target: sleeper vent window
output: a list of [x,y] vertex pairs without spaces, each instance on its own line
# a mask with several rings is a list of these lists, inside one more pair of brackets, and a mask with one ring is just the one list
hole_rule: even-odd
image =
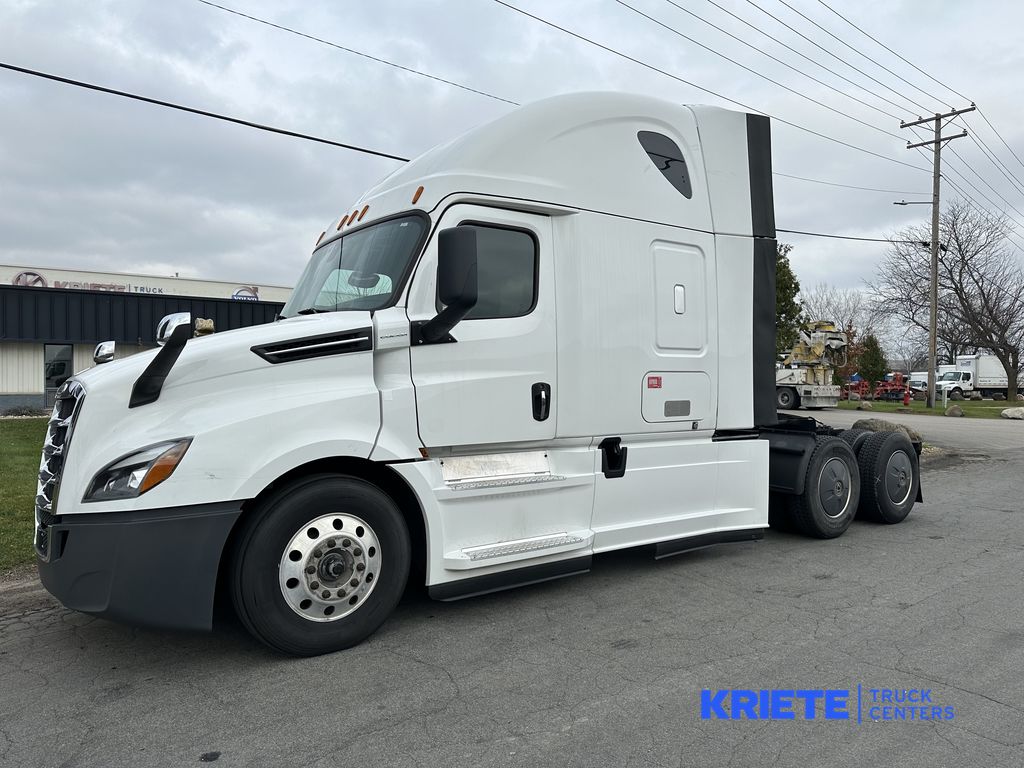
[[655,165],[662,174],[678,192],[688,199],[692,198],[692,192],[691,181],[683,154],[677,145],[668,137],[659,133],[647,131],[640,131],[637,135],[641,145]]

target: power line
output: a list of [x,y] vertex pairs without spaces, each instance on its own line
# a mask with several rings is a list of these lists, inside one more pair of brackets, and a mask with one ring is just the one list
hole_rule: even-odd
[[931,111],[877,79],[825,48],[815,41],[802,33],[778,17],[760,6],[752,0],[746,0],[747,3],[760,11],[838,61],[903,99],[912,104],[927,112]]
[[1012,210],[1019,216],[1024,217],[1019,210],[975,170],[972,164],[968,163],[963,157],[952,148],[950,148],[951,154],[956,158],[983,184],[997,197],[1003,202],[1006,207]]
[[854,185],[844,184],[799,176],[773,171],[773,175],[808,182],[865,191],[893,194],[923,196],[931,193],[915,191],[895,190],[876,188],[871,188]]
[[406,162],[407,158],[367,148],[263,124],[222,114],[156,99],[129,92],[114,89],[0,62],[0,68],[81,88],[117,96],[184,112],[211,118],[273,133],[302,139],[379,157]]
[[519,103],[494,94],[418,70],[329,41],[256,16],[251,15],[207,0],[196,0],[200,3],[226,12],[288,33],[303,38],[358,56],[398,69],[405,72],[433,80],[466,91],[518,107]]
[[[917,90],[932,100],[941,104],[944,100],[937,97],[922,89],[867,55],[860,50],[854,47],[800,11],[796,9],[785,0],[778,0],[782,4],[814,26],[862,57],[866,59],[912,88]],[[909,101],[922,108],[920,105],[903,95]]]
[[822,0],[818,0],[820,4],[858,31],[900,59],[905,63],[937,84],[945,88],[965,101],[971,101],[970,99],[946,84],[938,80],[930,74],[918,67],[898,53],[871,35],[834,9]]
[[[898,109],[902,112],[906,111],[904,105],[899,104],[880,94],[876,93],[816,60],[811,58],[802,52],[761,29],[752,23],[721,5],[713,0],[707,0],[711,5],[748,27],[760,35],[780,45],[804,59],[813,65],[822,69],[839,78],[845,82],[886,103]],[[895,119],[900,119],[896,115],[887,114]]]
[[896,240],[889,238],[878,238],[847,236],[835,234],[821,233],[783,229],[776,229],[776,231],[782,233],[801,235],[824,238],[857,241],[887,243],[915,243],[919,241],[903,240]]
[[813,103],[840,116],[897,139],[902,137],[889,131],[878,127],[824,103],[765,75],[688,36],[672,27],[634,7],[623,0],[615,0],[615,2],[680,37],[724,59],[746,71],[795,95]]
[[777,122],[866,154],[900,165],[923,171],[928,169],[898,160],[788,121],[719,93],[629,55],[512,5],[504,0],[494,0],[494,2],[531,19],[600,49],[650,70],[753,112],[764,114]]
[[1024,186],[1021,182],[1002,162],[981,138],[973,133],[969,135],[972,141],[1001,174],[1007,179],[1017,192],[1024,194]]
[[995,134],[1018,162],[1024,169],[1024,162],[1013,150],[982,111],[979,107],[978,109],[978,113]]
[[739,43],[757,52],[783,66],[806,77],[812,81],[877,112],[888,117],[898,120],[899,116],[875,106],[841,90],[780,59],[737,36],[672,0],[665,0],[672,6],[718,31]]

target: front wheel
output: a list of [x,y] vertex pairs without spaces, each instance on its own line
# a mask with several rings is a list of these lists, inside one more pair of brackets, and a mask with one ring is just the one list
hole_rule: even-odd
[[375,631],[389,616],[403,593],[410,568],[410,540],[403,516],[391,498],[375,486],[355,478],[341,475],[316,475],[284,487],[259,504],[247,518],[234,547],[230,585],[234,604],[242,623],[258,639],[279,652],[299,656],[312,656],[343,649],[359,643]]
[[788,387],[777,388],[777,407],[781,409],[793,409],[799,407],[799,397],[795,389]]

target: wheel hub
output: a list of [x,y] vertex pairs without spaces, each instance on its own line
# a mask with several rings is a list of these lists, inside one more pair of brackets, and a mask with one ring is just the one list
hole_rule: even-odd
[[375,533],[365,521],[350,514],[323,515],[308,523],[295,533],[284,549],[279,566],[279,582],[282,595],[290,607],[303,618],[320,622],[335,621],[355,611],[373,590],[381,565],[380,543]]
[[906,502],[910,495],[913,483],[913,466],[909,457],[903,450],[896,450],[889,458],[886,464],[885,477],[885,490],[889,498],[895,505],[900,506]]
[[849,469],[845,462],[837,458],[832,458],[827,461],[822,469],[818,485],[819,499],[826,515],[832,518],[840,517],[848,508],[851,492],[851,477]]

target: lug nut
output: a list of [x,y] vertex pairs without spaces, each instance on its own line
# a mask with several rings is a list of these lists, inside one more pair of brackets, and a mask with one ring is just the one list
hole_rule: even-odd
[[322,556],[322,552],[323,551],[318,548],[313,551],[313,556],[317,558],[319,558]]
[[347,593],[344,589],[339,589],[337,592],[337,597],[342,598],[346,597]]
[[320,585],[319,585],[318,581],[312,581],[309,586],[313,590],[314,590],[318,589]]
[[328,548],[332,548],[336,545],[335,539],[327,539],[326,545]]
[[359,580],[355,578],[354,578],[349,581],[351,587],[357,587],[359,584]]
[[306,573],[311,575],[315,573],[316,571],[316,567],[311,565],[306,567],[305,571]]
[[346,538],[342,540],[342,546],[346,548],[351,546],[351,540],[347,538]]
[[356,570],[361,572],[365,570],[365,564],[363,563],[358,563],[356,566]]
[[321,596],[325,599],[329,598],[331,593],[330,592],[330,591],[326,589],[322,591]]
[[361,556],[362,552],[361,548],[357,547],[353,550],[353,554],[356,556]]

